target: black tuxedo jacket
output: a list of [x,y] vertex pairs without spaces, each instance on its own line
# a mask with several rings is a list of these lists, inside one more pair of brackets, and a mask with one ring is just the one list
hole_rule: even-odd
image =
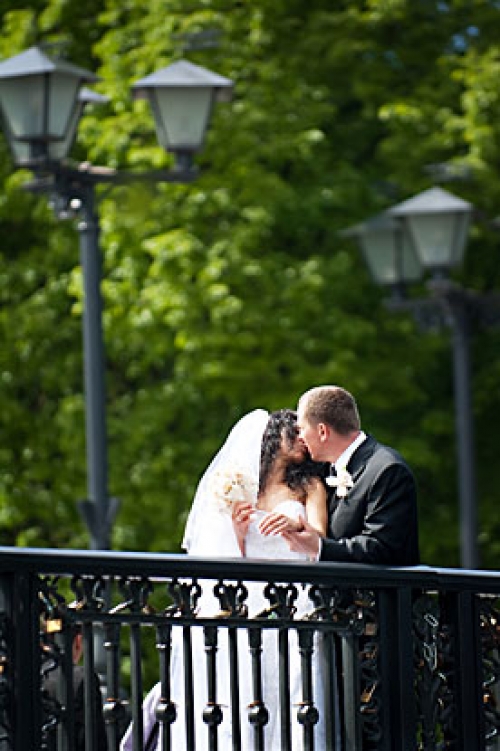
[[337,498],[333,488],[329,498],[329,518],[328,537],[323,539],[319,560],[408,566],[419,564],[419,553],[416,484],[411,470],[396,451],[380,444],[372,436],[367,436],[366,440],[356,449],[347,466],[354,484],[345,498]]

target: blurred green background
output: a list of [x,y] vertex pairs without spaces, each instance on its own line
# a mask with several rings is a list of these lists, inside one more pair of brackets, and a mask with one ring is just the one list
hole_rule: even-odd
[[[340,383],[357,396],[364,429],[397,448],[412,466],[418,479],[422,558],[428,565],[459,566],[459,519],[450,331],[422,333],[409,315],[387,311],[383,291],[372,284],[355,244],[339,236],[339,231],[435,184],[428,165],[443,164],[455,178],[442,187],[474,203],[478,210],[457,281],[480,292],[500,289],[499,234],[492,221],[500,211],[500,3],[491,1],[327,0],[89,0],[35,0],[28,5],[1,0],[0,59],[4,59],[38,43],[101,76],[96,88],[110,103],[85,111],[72,157],[111,167],[142,170],[170,166],[170,158],[157,144],[149,110],[129,97],[132,82],[183,57],[235,80],[234,101],[217,107],[204,149],[197,158],[201,176],[191,185],[133,185],[100,192],[110,494],[122,500],[113,531],[114,549],[178,552],[186,514],[198,479],[234,421],[251,408],[295,406],[301,391],[320,383]],[[90,537],[76,506],[87,495],[81,318],[83,298],[75,222],[57,222],[44,198],[21,189],[30,174],[15,171],[3,134],[0,138],[0,545],[87,548]],[[481,564],[486,568],[500,568],[500,497],[497,429],[500,422],[500,331],[477,329],[472,339],[473,393]]]

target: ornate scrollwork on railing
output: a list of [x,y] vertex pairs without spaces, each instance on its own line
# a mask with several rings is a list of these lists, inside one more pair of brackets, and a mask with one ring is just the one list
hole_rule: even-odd
[[76,597],[75,601],[67,606],[77,611],[93,611],[97,613],[104,611],[106,607],[106,595],[105,597],[106,584],[105,580],[100,576],[74,576],[71,581],[71,588]]
[[54,635],[62,630],[64,616],[67,610],[67,603],[63,595],[59,592],[60,578],[56,576],[39,577],[38,584],[38,596],[41,632],[40,637],[40,685],[41,707],[41,745],[42,751],[53,747],[58,727],[64,715],[64,707],[57,697],[46,689],[50,682],[52,673],[62,665],[62,657],[60,649],[54,640]]
[[46,688],[51,677],[51,673],[60,667],[62,662],[61,653],[55,644],[47,642],[42,647],[41,676],[41,704],[42,714],[41,737],[41,747],[42,751],[47,751],[54,747],[57,729],[63,718],[65,713],[64,706],[54,694]]
[[438,655],[439,607],[434,597],[424,595],[418,599],[414,606],[414,621],[416,672],[415,686],[418,703],[418,709],[421,731],[421,749],[435,748],[438,717],[438,700],[441,687],[441,678],[438,672]]
[[63,616],[67,608],[67,602],[65,597],[60,593],[59,588],[61,581],[60,576],[46,576],[38,578],[38,596],[40,616],[43,622],[51,623],[54,631],[60,630]]
[[235,584],[231,584],[221,581],[214,586],[214,593],[219,602],[220,610],[218,617],[239,618],[246,618],[248,614],[248,608],[246,601],[248,594],[248,589],[240,581]]
[[456,747],[457,739],[457,722],[455,697],[453,689],[454,675],[456,667],[454,636],[450,624],[442,620],[439,630],[438,666],[439,670],[438,675],[440,682],[438,704],[438,715],[443,737],[443,748],[452,749]]
[[202,587],[196,579],[189,581],[184,581],[174,578],[168,585],[168,592],[174,602],[164,610],[164,614],[168,616],[174,616],[178,615],[187,616],[195,616],[198,609],[198,604],[202,594]]
[[149,597],[153,590],[153,586],[149,579],[145,577],[122,577],[119,582],[118,587],[121,594],[124,598],[121,602],[112,608],[110,612],[116,614],[124,610],[128,611],[135,614],[148,614],[154,610],[149,604]]
[[264,597],[268,600],[269,606],[265,608],[260,612],[256,614],[255,618],[273,618],[292,619],[296,611],[296,603],[298,596],[298,589],[294,584],[279,585],[273,582],[270,582],[264,586],[263,593]]
[[[354,747],[373,751],[386,744],[403,749],[409,739],[420,751],[457,750],[479,738],[484,751],[498,749],[500,736],[500,589],[496,572],[392,571],[382,567],[310,566],[252,562],[199,561],[181,556],[132,556],[8,550],[3,552],[3,605],[0,609],[0,746],[8,751],[22,744],[29,748],[48,748],[49,740],[59,738],[73,746],[75,708],[71,701],[71,634],[74,628],[82,634],[84,680],[88,690],[93,670],[100,676],[109,748],[117,748],[130,718],[139,718],[142,700],[154,680],[159,701],[155,708],[164,735],[175,741],[179,728],[193,739],[204,711],[203,737],[219,738],[228,725],[250,736],[256,748],[263,749],[272,725],[300,734],[306,748],[335,748],[339,732]],[[54,677],[59,674],[56,694],[49,700],[42,695],[45,676]],[[196,696],[201,683],[206,698],[186,703],[183,697]],[[324,727],[327,744],[317,744]],[[407,676],[413,655],[413,680]],[[386,713],[381,701],[386,699],[391,703]]]
[[313,585],[310,589],[309,596],[316,608],[306,617],[311,620],[323,619],[331,622],[339,634],[345,632],[359,636],[364,633],[365,628],[366,608],[367,603],[372,603],[373,598],[371,594],[355,590],[348,591],[333,587],[322,585]]
[[359,631],[362,627],[360,638],[359,667],[360,675],[360,712],[362,720],[363,749],[378,749],[382,736],[381,713],[381,682],[379,660],[380,649],[378,617],[375,594],[370,591],[356,592],[354,604],[357,608],[356,626]]
[[456,737],[454,726],[452,677],[455,666],[453,651],[454,636],[442,613],[438,596],[428,593],[420,596],[414,603],[413,614],[416,707],[420,732],[419,748],[423,751],[438,748],[437,743],[444,743],[445,748],[454,748]]
[[[58,687],[60,677],[65,670],[64,665],[66,659],[71,659],[71,645],[73,632],[72,621],[67,617],[68,611],[64,597],[56,596],[50,605],[50,599],[45,596],[39,599],[43,602],[40,641],[40,687],[41,709],[41,751],[51,751],[55,748],[58,729],[62,722],[67,722],[68,710]],[[54,589],[58,582],[51,582],[49,587],[55,595]],[[70,639],[64,638],[64,631],[68,635]],[[57,607],[53,606],[53,602],[57,602]]]
[[358,640],[358,661],[357,670],[359,677],[359,710],[362,724],[361,731],[365,748],[377,748],[382,735],[380,711],[381,707],[380,685],[378,618],[374,593],[368,590],[348,590],[320,585],[311,587],[310,596],[315,608],[307,617],[311,620],[327,620],[333,624],[335,633],[339,636],[350,636]]
[[[76,634],[83,634],[83,640],[93,644],[96,624],[100,625],[102,616],[106,614],[106,588],[109,584],[99,575],[61,577],[48,575],[38,578],[38,596],[40,620],[40,665],[41,751],[48,751],[56,748],[59,729],[63,727],[71,745],[78,730],[74,704],[75,700],[73,678],[73,652]],[[92,646],[85,659],[93,666],[94,654]],[[68,692],[73,695],[70,701]]]
[[498,740],[500,736],[500,598],[482,596],[479,600],[480,632],[483,675],[483,705],[485,732],[485,745],[486,749],[497,748]]
[[338,588],[321,585],[312,585],[309,591],[309,597],[316,608],[308,614],[307,619],[312,620],[327,619],[336,623],[339,621],[340,607],[343,596],[342,592]]

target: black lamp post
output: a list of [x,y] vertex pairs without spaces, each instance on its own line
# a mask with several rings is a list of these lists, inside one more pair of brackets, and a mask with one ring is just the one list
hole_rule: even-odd
[[201,148],[214,102],[230,94],[232,87],[230,80],[186,61],[179,61],[133,84],[134,96],[147,96],[151,102],[160,144],[176,156],[175,166],[171,171],[125,172],[84,164],[75,166],[65,161],[75,137],[79,119],[87,102],[105,99],[83,86],[98,80],[94,74],[67,62],[51,59],[40,47],[35,47],[0,63],[0,105],[4,128],[16,165],[26,167],[33,171],[36,179],[28,185],[31,190],[50,194],[60,217],[70,210],[79,214],[80,255],[83,272],[85,301],[83,326],[88,498],[78,504],[89,530],[92,549],[109,549],[112,525],[118,509],[118,499],[108,498],[107,453],[104,372],[104,347],[102,331],[101,256],[99,245],[99,215],[96,207],[95,186],[101,183],[115,184],[138,180],[151,180],[157,182],[188,182],[197,175],[192,160],[193,154]]
[[[477,508],[471,390],[470,331],[473,319],[489,323],[497,318],[491,311],[500,311],[497,296],[480,295],[464,288],[450,280],[449,273],[463,261],[470,219],[473,209],[471,204],[436,186],[395,206],[373,219],[345,231],[344,235],[357,238],[374,281],[391,289],[393,294],[388,302],[392,309],[410,310],[424,327],[446,325],[451,329],[453,342],[454,388],[460,518],[461,564],[464,568],[473,569],[479,566],[477,535]],[[431,297],[406,299],[405,290],[408,285],[421,279],[426,271],[430,275],[426,285]]]

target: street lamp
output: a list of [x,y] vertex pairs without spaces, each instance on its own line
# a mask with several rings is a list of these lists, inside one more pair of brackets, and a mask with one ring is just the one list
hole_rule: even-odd
[[[365,260],[376,282],[393,290],[388,305],[394,309],[410,310],[422,326],[446,325],[451,329],[453,342],[454,389],[460,519],[461,566],[472,570],[479,567],[477,537],[477,508],[471,395],[470,332],[472,320],[478,320],[484,323],[496,322],[500,309],[498,295],[480,295],[464,288],[449,279],[450,271],[462,263],[473,205],[436,186],[395,206],[373,219],[344,231],[344,236],[355,237],[360,244]],[[405,291],[408,285],[421,279],[426,271],[430,277],[426,284],[430,298],[405,298]]]
[[87,471],[88,498],[78,504],[90,534],[91,548],[97,550],[110,548],[111,528],[118,509],[118,499],[108,497],[104,369],[104,347],[102,331],[101,256],[99,245],[99,219],[95,197],[95,186],[102,183],[117,184],[140,180],[160,182],[189,182],[197,175],[191,158],[202,146],[214,102],[228,97],[232,89],[232,81],[197,65],[181,60],[135,83],[132,90],[136,97],[145,96],[151,102],[160,144],[175,155],[175,165],[171,171],[134,172],[118,171],[88,164],[72,165],[66,159],[75,137],[79,120],[87,103],[104,99],[84,86],[98,80],[94,74],[68,62],[50,58],[41,47],[34,47],[0,63],[0,108],[5,132],[16,166],[29,168],[36,177],[28,186],[31,190],[50,194],[60,218],[72,212],[79,215],[80,252],[84,283],[84,316],[83,320]]
[[380,285],[389,287],[395,300],[404,299],[404,288],[407,283],[416,282],[422,278],[423,270],[415,251],[414,245],[397,220],[386,213],[381,214],[342,232],[342,236],[354,238],[358,240],[362,254],[374,282]]

